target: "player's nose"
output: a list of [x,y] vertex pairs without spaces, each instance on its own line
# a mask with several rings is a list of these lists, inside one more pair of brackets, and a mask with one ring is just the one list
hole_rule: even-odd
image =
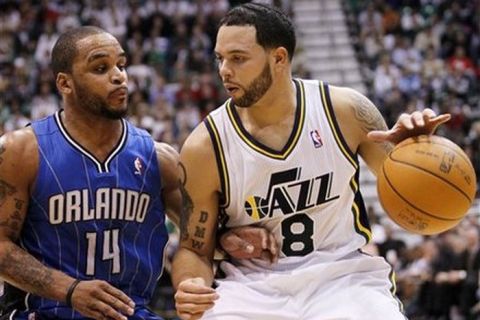
[[225,60],[218,64],[218,66],[219,74],[222,79],[227,79],[231,77],[232,75],[232,70],[226,60]]
[[113,71],[111,77],[112,82],[116,84],[121,84],[126,83],[128,78],[126,72],[124,68],[120,68],[116,67],[112,69],[114,70]]

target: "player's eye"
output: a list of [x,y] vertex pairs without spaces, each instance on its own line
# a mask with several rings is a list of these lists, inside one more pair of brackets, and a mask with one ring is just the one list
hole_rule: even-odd
[[107,68],[106,66],[102,64],[102,65],[97,66],[94,68],[95,72],[99,73],[103,73],[105,72]]
[[241,56],[233,56],[232,60],[237,63],[241,63],[245,61],[246,59],[245,57]]

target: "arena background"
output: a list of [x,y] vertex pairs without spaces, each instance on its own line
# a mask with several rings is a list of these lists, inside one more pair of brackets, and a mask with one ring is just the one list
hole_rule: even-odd
[[[156,140],[169,143],[179,149],[188,134],[208,112],[220,105],[226,98],[216,73],[212,51],[218,21],[230,7],[245,1],[209,0],[104,0],[10,1],[0,0],[0,134],[23,127],[31,121],[52,113],[62,106],[49,65],[50,51],[60,32],[77,25],[97,25],[106,29],[120,40],[128,55],[130,106],[129,119],[149,131]],[[461,146],[471,158],[478,176],[480,164],[480,102],[479,95],[480,59],[480,0],[297,0],[269,1],[288,12],[296,24],[299,43],[294,61],[294,76],[320,79],[335,85],[352,87],[367,95],[376,104],[391,127],[400,113],[430,107],[438,113],[449,112],[453,118],[436,133],[447,137]],[[480,319],[479,267],[479,202],[475,202],[466,219],[456,228],[438,236],[422,237],[406,233],[392,223],[385,215],[376,196],[375,179],[366,167],[362,170],[361,183],[373,230],[373,240],[365,250],[382,255],[393,265],[397,275],[397,292],[410,319]],[[176,319],[168,271],[160,279],[152,307],[167,319]],[[170,224],[171,240],[169,255],[174,251],[178,234],[174,226]]]

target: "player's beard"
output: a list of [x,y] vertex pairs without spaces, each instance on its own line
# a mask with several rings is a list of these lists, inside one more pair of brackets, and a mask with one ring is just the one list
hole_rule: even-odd
[[117,120],[122,118],[126,116],[128,111],[127,104],[127,98],[124,104],[119,108],[115,108],[111,106],[107,103],[106,99],[89,91],[89,90],[77,83],[75,84],[77,103],[83,110],[87,110],[98,116],[109,119]]
[[243,108],[247,108],[251,106],[260,100],[272,85],[272,76],[269,64],[265,62],[265,65],[260,75],[254,79],[248,87],[243,91],[245,91],[244,95],[237,99],[232,99],[236,106]]

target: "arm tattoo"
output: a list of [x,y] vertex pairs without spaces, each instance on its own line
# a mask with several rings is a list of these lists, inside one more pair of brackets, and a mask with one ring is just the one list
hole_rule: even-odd
[[0,180],[0,207],[5,203],[7,196],[11,196],[12,195],[17,191],[14,186],[11,185],[7,182],[3,180]]
[[186,170],[184,165],[182,164],[184,163],[179,162],[178,165],[179,166],[181,171],[180,184],[184,186],[186,185],[187,179]]
[[196,239],[192,239],[192,246],[193,248],[201,250],[203,247],[205,243],[205,234],[206,228],[202,225],[207,222],[208,218],[208,212],[204,211],[200,211],[200,217],[198,221],[198,223],[195,228],[195,233],[194,235]]
[[0,270],[5,274],[15,279],[23,285],[27,287],[29,291],[35,294],[40,294],[44,295],[51,287],[54,283],[53,278],[53,271],[47,268],[37,260],[21,249],[15,246],[12,246],[6,250],[5,257],[0,262]]
[[205,243],[205,236],[206,228],[204,225],[208,220],[209,214],[205,211],[201,211],[193,236],[190,235],[188,231],[188,227],[190,220],[194,207],[193,202],[185,187],[187,179],[186,171],[184,166],[180,161],[179,165],[182,172],[182,176],[184,176],[180,178],[180,188],[182,196],[182,211],[181,215],[180,224],[181,240],[184,241],[190,238],[192,243],[191,242],[192,248],[201,250]]
[[20,211],[24,205],[25,201],[18,199],[15,198],[15,211],[5,220],[0,220],[0,228],[6,228],[9,236],[13,238],[17,238],[16,237],[20,232],[20,231],[22,224],[22,217]]
[[182,197],[182,205],[180,217],[180,224],[181,240],[185,240],[189,238],[188,229],[189,220],[191,215],[193,211],[193,202],[185,187],[187,179],[186,171],[185,166],[180,161],[178,164],[181,170],[181,175],[179,183]]
[[352,96],[355,108],[355,117],[360,121],[362,125],[362,129],[367,132],[374,130],[386,130],[388,129],[384,120],[381,114],[373,103],[367,98],[360,94],[354,94]]
[[[354,102],[355,116],[359,121],[361,125],[362,130],[367,133],[373,130],[389,130],[384,119],[379,111],[373,103],[363,95],[357,93],[352,96]],[[393,148],[392,144],[387,142],[382,142],[381,144],[384,149],[388,154]]]
[[193,202],[190,196],[183,185],[181,183],[180,188],[180,189],[182,196],[182,206],[180,219],[180,223],[181,239],[185,240],[189,238],[188,230],[188,226],[191,215],[193,211]]

